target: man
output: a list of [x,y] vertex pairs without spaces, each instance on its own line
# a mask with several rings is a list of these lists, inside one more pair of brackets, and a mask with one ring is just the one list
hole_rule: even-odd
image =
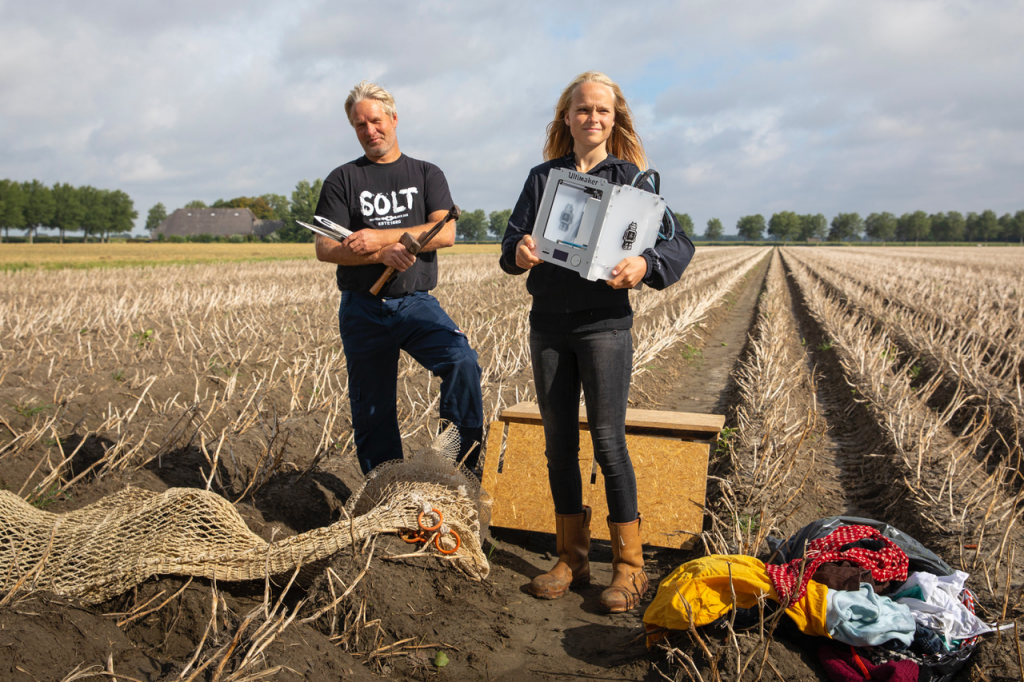
[[[396,135],[398,118],[393,97],[379,85],[363,81],[350,91],[344,110],[366,155],[332,170],[323,185],[316,212],[354,231],[342,243],[317,235],[316,252],[319,261],[337,264],[337,283],[342,295],[338,321],[347,364],[354,437],[359,462],[364,474],[386,460],[402,458],[402,444],[397,421],[397,364],[402,349],[441,379],[440,418],[457,426],[461,439],[459,460],[472,450],[465,464],[475,470],[482,436],[483,410],[480,384],[481,370],[466,337],[428,292],[437,284],[436,249],[451,246],[455,240],[455,222],[450,220],[416,257],[398,242],[405,231],[420,239],[434,224],[443,219],[453,204],[445,176],[436,166],[401,154]],[[395,267],[396,274],[375,297],[368,292],[387,267]]]

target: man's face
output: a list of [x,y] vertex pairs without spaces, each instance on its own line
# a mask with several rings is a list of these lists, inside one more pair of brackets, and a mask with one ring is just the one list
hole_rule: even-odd
[[376,100],[367,99],[358,102],[352,107],[351,116],[351,122],[366,156],[371,160],[378,161],[388,156],[395,147],[397,140],[396,132],[397,120],[397,114],[389,117]]

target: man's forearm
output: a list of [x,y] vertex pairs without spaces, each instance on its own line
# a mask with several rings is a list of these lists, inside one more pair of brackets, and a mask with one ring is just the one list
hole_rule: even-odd
[[[452,246],[455,242],[456,231],[455,226],[455,221],[449,221],[428,243],[422,246],[421,252],[433,251]],[[409,229],[408,232],[414,236],[421,244],[429,230],[433,228],[437,221],[445,216],[441,215],[435,221]]]
[[316,257],[320,261],[346,266],[370,265],[380,263],[380,251],[364,255],[355,253],[341,243],[317,234],[315,242]]
[[407,232],[422,244],[421,252],[433,251],[452,246],[455,241],[456,230],[454,220],[448,222],[426,245],[422,243],[427,234],[447,212],[439,211],[431,215],[436,219],[427,223],[406,228],[392,228],[375,230],[375,235],[382,241],[381,248],[399,242],[403,234]]
[[[347,244],[349,240],[339,242],[317,234],[315,245],[317,260],[345,266],[355,266],[382,263],[382,250],[388,246],[398,243],[402,235],[407,232],[414,236],[420,242],[437,222],[430,223],[406,228],[394,228],[373,230],[375,238],[380,240],[382,246],[373,252],[363,254],[354,252]],[[455,221],[449,221],[432,240],[422,247],[421,252],[427,252],[451,246],[455,240]],[[443,217],[443,213],[438,216],[438,221]]]

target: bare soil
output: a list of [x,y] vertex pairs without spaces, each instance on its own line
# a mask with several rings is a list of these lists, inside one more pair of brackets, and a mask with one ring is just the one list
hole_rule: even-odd
[[[306,573],[282,598],[290,608],[306,599],[303,614],[331,602],[328,569],[348,585],[360,581],[336,618],[289,626],[264,653],[264,670],[278,668],[273,679],[642,680],[689,679],[666,662],[664,649],[646,649],[640,620],[649,598],[631,613],[610,616],[600,613],[597,599],[610,577],[611,551],[599,541],[592,552],[593,583],[552,602],[533,599],[523,590],[527,582],[554,563],[555,536],[494,528],[486,545],[492,571],[487,581],[474,583],[435,559],[387,559],[408,549],[390,536]],[[0,678],[7,680],[61,680],[85,670],[122,680],[177,680],[193,659],[230,645],[244,618],[264,601],[264,584],[222,584],[168,577],[149,581],[132,592],[97,607],[38,592],[0,607]],[[795,399],[823,416],[809,433],[798,464],[809,473],[796,510],[781,526],[788,533],[817,518],[841,513],[873,517],[900,526],[956,567],[961,558],[948,537],[933,536],[913,511],[891,503],[890,482],[873,470],[869,455],[886,446],[868,411],[853,398],[825,335],[806,311],[798,290],[792,284],[787,294],[800,333],[788,342],[798,349],[813,379]],[[268,442],[287,449],[287,460],[258,491],[236,505],[252,529],[267,540],[298,533],[342,519],[342,507],[362,478],[351,456],[311,461],[323,425],[314,416],[264,426],[264,437],[232,451],[241,469],[254,469]],[[663,354],[631,394],[633,406],[725,414],[731,427],[737,398],[732,374],[745,353],[769,261],[767,257],[702,324],[699,335]],[[201,444],[182,438],[141,470],[82,479],[72,494],[42,501],[47,509],[58,512],[79,508],[128,485],[159,491],[174,486],[204,487],[210,472]],[[763,679],[826,680],[815,654],[815,643],[784,625],[775,631]],[[1020,678],[1012,637],[987,637],[958,680],[1007,680]],[[0,482],[15,491],[32,479],[39,449],[0,459]],[[101,412],[121,388],[99,378],[68,410],[69,420],[88,411]],[[644,553],[653,585],[682,563],[704,553],[695,551],[657,550]],[[60,443],[66,453],[81,447],[72,468],[82,473],[103,454],[104,443],[93,435],[83,445],[80,434]],[[734,670],[735,654],[712,636],[720,670]],[[245,493],[224,467],[221,489],[233,500]],[[1009,617],[1023,616],[1020,588],[1008,593]],[[196,680],[231,679],[233,663],[220,670],[206,669]],[[126,614],[151,599],[162,607],[128,622]],[[184,382],[160,386],[162,397],[197,389]],[[706,675],[710,664],[690,643],[672,640],[689,651]],[[983,595],[980,606],[988,618],[1004,606]],[[715,459],[711,473],[725,475],[725,462]],[[173,424],[155,424],[154,433],[174,432]],[[406,444],[413,448],[426,438],[421,433]],[[271,588],[274,600],[282,596],[283,584]],[[743,654],[753,649],[752,640],[742,640]],[[32,418],[4,413],[11,420]],[[11,422],[19,431],[28,423]]]

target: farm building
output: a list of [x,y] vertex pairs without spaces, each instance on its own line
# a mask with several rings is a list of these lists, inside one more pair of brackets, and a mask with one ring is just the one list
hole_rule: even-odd
[[205,234],[217,237],[229,237],[234,235],[263,237],[283,227],[282,221],[271,221],[258,219],[248,208],[182,208],[176,210],[153,231],[154,240],[162,233],[165,237],[174,236],[190,237]]

